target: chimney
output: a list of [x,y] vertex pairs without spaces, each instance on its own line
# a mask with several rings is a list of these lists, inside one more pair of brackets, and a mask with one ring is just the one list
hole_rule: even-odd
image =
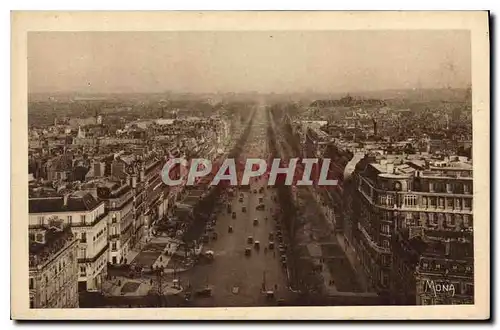
[[67,206],[68,204],[68,200],[70,195],[69,193],[65,193],[63,196],[64,206]]
[[394,164],[392,163],[387,163],[386,167],[387,171],[387,173],[392,174],[394,173]]

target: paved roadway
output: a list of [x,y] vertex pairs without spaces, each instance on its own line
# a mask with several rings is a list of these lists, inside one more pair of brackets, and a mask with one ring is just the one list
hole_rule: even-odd
[[[251,182],[250,191],[236,190],[233,197],[228,200],[232,206],[232,210],[236,212],[236,219],[232,219],[232,215],[228,213],[225,207],[217,213],[217,222],[215,229],[218,235],[218,239],[205,244],[204,250],[214,250],[215,257],[212,263],[201,263],[181,275],[181,280],[185,285],[188,281],[195,290],[201,289],[209,285],[212,289],[212,297],[206,298],[199,297],[194,299],[192,305],[197,306],[211,306],[224,307],[263,306],[274,303],[267,300],[262,290],[264,282],[267,290],[273,290],[277,299],[288,299],[290,294],[287,287],[286,269],[281,265],[278,251],[265,250],[269,242],[269,233],[274,231],[274,222],[271,215],[271,209],[278,207],[271,198],[275,193],[272,188],[267,188],[267,181]],[[246,157],[261,157],[266,158],[266,134],[265,111],[257,111],[255,123],[243,152],[242,159]],[[260,241],[260,250],[256,250],[253,245],[247,243],[248,236],[252,236],[254,240]],[[263,198],[265,210],[260,211],[255,208],[259,203],[259,198]],[[245,256],[245,250],[248,246],[252,248],[251,256]],[[263,193],[253,193],[254,189],[258,191],[261,187],[266,187]],[[254,219],[258,219],[259,223],[256,227],[252,224]],[[228,233],[228,226],[233,226],[233,233]],[[239,201],[240,193],[243,194],[243,202]],[[243,205],[247,208],[247,212],[242,212]],[[232,292],[237,287],[238,293]],[[277,290],[273,289],[277,284]]]

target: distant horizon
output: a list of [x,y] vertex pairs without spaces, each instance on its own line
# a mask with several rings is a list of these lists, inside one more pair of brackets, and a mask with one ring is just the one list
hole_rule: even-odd
[[60,94],[69,95],[116,95],[139,94],[156,94],[154,95],[163,94],[179,94],[205,95],[208,94],[213,95],[236,94],[234,95],[243,94],[276,95],[307,94],[334,95],[351,95],[367,93],[373,93],[415,91],[443,91],[466,90],[472,86],[470,84],[462,87],[454,87],[450,88],[446,87],[426,88],[394,88],[384,89],[362,90],[358,90],[346,92],[341,91],[335,92],[334,91],[330,92],[301,91],[291,92],[272,92],[244,91],[207,92],[189,91],[176,91],[154,92],[119,92],[121,91],[113,92],[90,92],[86,91],[82,92],[78,91],[64,91],[42,92],[28,92],[28,95],[48,95],[55,94],[62,95]]

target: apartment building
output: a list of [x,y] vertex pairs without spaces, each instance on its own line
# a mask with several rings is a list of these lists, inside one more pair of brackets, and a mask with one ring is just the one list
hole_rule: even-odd
[[351,183],[354,193],[350,208],[349,225],[352,238],[352,244],[355,248],[374,289],[379,292],[388,292],[392,266],[393,235],[406,228],[421,228],[425,234],[441,237],[444,241],[447,233],[472,229],[472,164],[457,158],[442,160],[423,159],[419,154],[414,157],[395,155],[384,155],[376,157],[365,157],[357,163]]
[[30,230],[42,229],[54,222],[60,222],[65,225],[69,225],[73,234],[79,240],[77,257],[79,270],[78,284],[80,291],[96,291],[100,289],[103,277],[106,273],[108,244],[107,240],[108,230],[107,226],[108,214],[105,208],[105,203],[98,200],[88,192],[81,191],[77,191],[63,196],[30,198],[29,203],[29,226]]
[[98,197],[105,202],[106,209],[109,215],[107,223],[108,229],[108,261],[112,264],[117,264],[127,262],[126,258],[130,248],[130,242],[133,232],[134,215],[133,208],[133,194],[131,186],[126,181],[116,181],[104,180],[99,183],[97,190]]
[[400,229],[394,234],[393,243],[393,256],[390,293],[393,304],[402,305],[468,304],[474,304],[474,276],[473,239],[471,230],[449,231],[424,230],[420,227],[405,227]]
[[78,240],[72,232],[71,227],[62,223],[62,221],[50,221],[46,225],[29,229],[29,286],[30,308],[76,308],[79,306],[78,283],[79,271],[77,258],[78,248]]

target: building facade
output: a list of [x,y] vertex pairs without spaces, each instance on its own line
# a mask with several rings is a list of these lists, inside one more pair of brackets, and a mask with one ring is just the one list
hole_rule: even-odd
[[108,213],[107,228],[108,226],[108,261],[112,264],[126,263],[130,247],[130,242],[133,232],[134,217],[133,206],[133,193],[131,188],[126,182],[122,181],[115,182],[109,181],[97,188],[97,194],[99,198],[105,202],[105,206]]
[[364,269],[375,291],[389,293],[391,273],[393,266],[392,251],[395,250],[393,236],[409,228],[422,230],[425,236],[434,237],[434,239],[445,241],[450,233],[472,231],[472,165],[457,159],[444,161],[412,160],[405,157],[373,157],[366,157],[357,163],[351,183],[354,187],[353,201],[350,207],[349,227],[354,245]]
[[78,244],[78,240],[72,232],[70,226],[65,226],[60,222],[53,222],[42,227],[35,228],[29,230],[29,282],[30,308],[76,308],[79,306],[78,284],[78,263],[77,258]]
[[97,201],[91,194],[82,191],[79,191],[59,197],[37,198],[31,198],[29,201],[29,228],[33,230],[43,228],[48,225],[55,222],[60,222],[70,227],[73,234],[79,240],[77,256],[79,271],[78,285],[80,291],[96,291],[100,290],[103,277],[106,273],[106,268],[108,257],[108,239],[107,241],[108,231],[107,225],[108,219],[108,215],[103,201]]

